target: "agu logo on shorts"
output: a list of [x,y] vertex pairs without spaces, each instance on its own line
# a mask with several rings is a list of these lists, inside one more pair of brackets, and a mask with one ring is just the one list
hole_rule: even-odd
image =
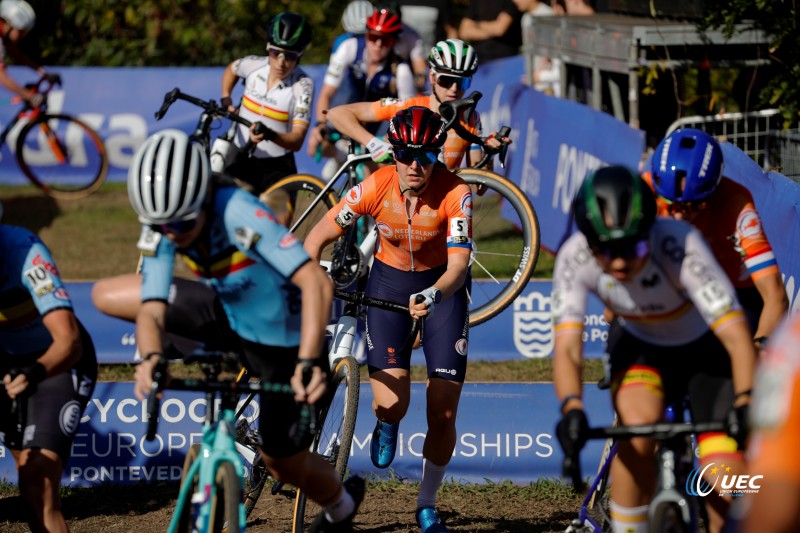
[[745,494],[758,493],[763,479],[763,475],[740,475],[732,472],[732,467],[723,464],[719,467],[714,463],[710,463],[701,469],[700,467],[693,469],[688,476],[686,483],[686,492],[690,495],[704,497],[709,495],[719,485],[719,495],[741,496]]
[[78,401],[72,400],[64,405],[61,410],[59,419],[61,431],[66,435],[69,436],[73,435],[77,431],[81,416],[81,409]]

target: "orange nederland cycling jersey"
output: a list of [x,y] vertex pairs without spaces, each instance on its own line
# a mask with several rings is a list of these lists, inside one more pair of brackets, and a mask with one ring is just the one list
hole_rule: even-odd
[[472,231],[472,195],[469,186],[456,175],[437,165],[434,169],[429,184],[418,200],[411,218],[409,220],[405,199],[400,190],[399,177],[395,166],[383,167],[347,192],[339,204],[328,212],[327,219],[343,232],[361,216],[370,215],[375,221],[380,235],[375,258],[383,263],[403,271],[423,271],[446,264],[448,253],[471,253]]
[[[710,246],[715,256],[736,288],[744,288],[753,286],[753,281],[762,277],[780,273],[775,257],[764,231],[752,197],[748,189],[728,178],[723,177],[715,192],[707,199],[705,208],[701,209],[690,221],[694,226],[698,228]],[[659,215],[668,215],[668,206],[665,200],[658,198]],[[647,182],[651,184],[651,176],[649,172],[642,175]]]
[[753,432],[748,448],[751,474],[764,476],[764,480],[781,478],[800,482],[800,407],[800,315],[795,315],[780,327],[770,339],[769,347],[759,361],[750,413],[750,421]]
[[[480,146],[472,145],[466,140],[462,139],[452,128],[448,133],[440,158],[450,171],[461,167],[466,151],[473,149],[480,149]],[[401,100],[386,98],[372,103],[372,110],[379,121],[387,121],[394,117],[398,111],[414,106],[430,107],[430,96],[422,96]],[[462,118],[461,123],[466,130],[478,136],[482,135],[482,131],[479,114],[476,110],[467,118]]]

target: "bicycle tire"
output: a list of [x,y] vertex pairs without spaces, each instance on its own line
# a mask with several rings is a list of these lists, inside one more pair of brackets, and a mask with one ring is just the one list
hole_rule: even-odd
[[191,487],[189,488],[188,497],[184,499],[182,508],[175,510],[175,514],[180,516],[178,524],[177,533],[190,533],[193,529],[193,508],[190,495],[196,492],[199,481],[199,474],[194,476],[193,480],[187,480],[186,475],[193,463],[196,461],[200,454],[201,445],[197,443],[190,447],[185,457],[182,473],[181,490],[183,490],[186,483],[191,483]]
[[[538,218],[531,202],[518,186],[503,176],[482,169],[460,169],[457,174],[468,184],[476,187],[473,197],[472,217],[473,229],[473,249],[471,263],[473,279],[472,293],[470,297],[470,326],[476,326],[491,319],[508,307],[524,289],[536,266],[540,249],[540,235]],[[494,282],[490,290],[481,287],[481,294],[477,293],[474,281],[481,278],[481,273]]]
[[215,533],[222,533],[226,531],[233,533],[238,533],[240,529],[239,511],[241,490],[241,481],[236,472],[235,466],[226,460],[217,465],[214,478],[215,488],[213,492],[211,501],[210,530]]
[[674,502],[666,501],[659,504],[653,512],[649,525],[649,529],[650,533],[690,533],[691,529],[683,520],[680,508]]
[[[324,409],[320,412],[317,431],[312,444],[313,451],[328,459],[342,479],[345,477],[353,438],[358,407],[360,380],[358,362],[351,356],[347,356],[337,361],[331,382],[331,393]],[[296,492],[292,532],[302,533],[305,526],[310,524],[322,508],[314,502],[309,500],[302,490]]]
[[293,213],[289,226],[294,234],[302,241],[316,224],[327,212],[331,208],[337,204],[339,199],[336,193],[332,189],[320,200],[309,215],[298,227],[294,222],[302,215],[310,204],[319,196],[327,184],[321,179],[309,174],[294,174],[278,180],[267,189],[266,194],[279,189],[288,193],[293,202]]
[[[108,157],[102,140],[95,130],[84,122],[72,116],[63,114],[43,114],[23,126],[17,138],[15,157],[20,168],[31,182],[50,196],[57,199],[70,200],[84,198],[101,187],[107,176],[109,165]],[[77,136],[73,133],[76,129],[83,134]],[[50,146],[49,152],[44,150],[44,146]],[[32,151],[35,147],[39,147],[38,153]]]

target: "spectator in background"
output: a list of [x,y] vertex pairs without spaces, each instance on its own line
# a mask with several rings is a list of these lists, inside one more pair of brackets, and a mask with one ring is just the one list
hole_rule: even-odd
[[[560,75],[557,66],[548,58],[537,54],[534,58],[532,74],[532,80],[525,80],[533,83],[534,88],[542,92],[558,95],[560,93],[559,80]],[[518,9],[522,12],[522,30],[523,42],[530,40],[533,43],[533,32],[534,22],[533,17],[542,16],[551,16],[555,14],[553,8],[546,3],[538,0],[513,0]]]
[[514,4],[512,0],[472,0],[459,27],[459,38],[472,44],[483,63],[493,60],[518,54],[522,43],[521,20],[522,14]]
[[[422,47],[424,51],[428,51],[440,41],[450,38],[456,38],[458,31],[450,22],[450,9],[449,0],[398,0],[404,24],[414,29],[419,35],[422,41]],[[422,90],[425,85],[426,78],[424,69],[420,72],[414,71],[418,89]]]

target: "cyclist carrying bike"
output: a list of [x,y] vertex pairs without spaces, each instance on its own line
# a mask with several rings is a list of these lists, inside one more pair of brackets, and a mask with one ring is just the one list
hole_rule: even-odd
[[659,214],[664,214],[690,222],[701,232],[736,289],[738,298],[750,316],[757,349],[763,349],[766,341],[788,310],[788,300],[777,262],[748,189],[729,178],[723,176],[723,154],[718,142],[707,133],[697,129],[685,128],[671,133],[661,141],[652,157],[650,171],[644,175],[656,190]]
[[245,88],[239,112],[242,117],[254,122],[261,122],[269,128],[265,135],[255,135],[244,126],[238,124],[233,143],[239,150],[233,163],[224,172],[249,184],[255,194],[259,194],[277,179],[297,173],[294,153],[302,148],[308,129],[314,89],[312,80],[298,65],[305,49],[312,40],[312,28],[306,19],[296,13],[284,12],[273,18],[268,25],[267,57],[249,56],[234,61],[227,66],[222,77],[220,103],[234,112],[231,94],[238,79],[243,77]]
[[[390,120],[399,110],[415,106],[425,106],[437,114],[442,103],[462,98],[478,68],[478,58],[473,47],[456,38],[439,42],[432,48],[428,60],[431,95],[397,100],[387,98],[376,101],[352,103],[330,109],[327,116],[332,125],[344,135],[366,146],[376,163],[391,161],[391,145],[371,132],[362,124]],[[472,166],[482,158],[482,149],[459,137],[455,130],[450,130],[440,158],[451,171],[458,169],[466,159],[466,166]],[[466,116],[458,117],[465,129],[477,135],[482,135],[479,113],[475,111]],[[501,141],[510,142],[508,138],[498,139],[495,131],[486,142],[488,149],[498,149],[502,145]]]
[[37,236],[23,228],[6,225],[0,225],[0,353],[0,373],[4,385],[0,394],[0,433],[4,444],[12,453],[18,470],[20,494],[29,510],[29,524],[32,531],[68,531],[61,509],[59,490],[63,469],[70,456],[72,444],[83,412],[93,392],[97,376],[97,362],[93,343],[89,335],[74,313],[71,301],[48,249]]
[[[276,478],[300,488],[312,499],[324,507],[330,521],[347,528],[363,496],[364,480],[352,478],[343,485],[332,465],[308,451],[312,435],[294,438],[301,414],[299,402],[315,403],[326,393],[325,359],[320,357],[332,296],[332,287],[323,270],[310,260],[297,240],[256,197],[236,187],[212,185],[209,159],[202,147],[177,130],[165,130],[150,137],[137,152],[129,172],[128,187],[131,202],[143,225],[138,245],[143,257],[139,306],[135,316],[138,349],[145,356],[136,371],[135,394],[144,399],[152,383],[152,372],[163,353],[163,335],[166,330],[218,348],[239,352],[249,373],[273,383],[290,383],[296,394],[293,399],[282,395],[261,397],[259,425],[265,462]],[[179,253],[201,281],[185,281],[172,290],[174,257]],[[94,293],[130,285],[130,275],[97,282]]]
[[[588,424],[582,399],[582,333],[588,293],[593,291],[619,318],[621,327],[611,332],[607,344],[611,367],[613,404],[622,425],[650,424],[661,420],[666,404],[689,397],[693,422],[728,420],[730,437],[721,433],[698,435],[700,464],[723,463],[735,473],[745,473],[742,453],[756,354],[748,324],[730,281],[698,231],[684,221],[656,217],[656,202],[652,191],[638,175],[624,167],[612,165],[588,174],[573,202],[573,213],[579,232],[571,236],[558,251],[554,268],[552,302],[555,336],[553,378],[563,415],[555,431],[567,457],[573,457],[584,446]],[[655,443],[647,437],[618,442],[618,453],[611,466],[612,516],[614,531],[647,531],[648,504],[654,492],[656,478]],[[712,520],[710,531],[718,531],[722,524]],[[708,500],[713,507],[721,500]],[[715,510],[724,517],[724,509]]]
[[[366,35],[357,35],[341,43],[331,57],[320,92],[315,113],[316,123],[312,131],[308,146],[308,154],[314,157],[321,142],[323,144],[323,155],[330,157],[336,155],[325,139],[328,128],[326,113],[330,107],[341,103],[364,102],[385,98],[412,98],[416,93],[411,67],[394,53],[393,48],[399,37],[402,26],[399,16],[387,9],[376,9],[366,20]],[[380,125],[369,126],[374,134]]]
[[30,4],[23,0],[1,0],[0,5],[0,56],[0,85],[24,99],[33,107],[38,107],[42,102],[42,96],[30,89],[22,87],[8,74],[6,66],[6,52],[10,53],[17,64],[28,66],[52,83],[60,82],[60,76],[56,74],[49,74],[19,49],[18,43],[34,27],[36,20],[36,15]]
[[[423,477],[417,504],[416,518],[424,533],[446,531],[435,508],[436,493],[443,479],[456,443],[456,413],[466,371],[469,326],[467,292],[468,269],[471,247],[472,194],[469,185],[436,161],[446,137],[445,123],[439,115],[424,107],[412,107],[400,111],[390,122],[388,136],[394,151],[396,165],[383,167],[356,186],[312,230],[304,242],[311,258],[318,260],[322,249],[337,238],[361,216],[370,215],[375,219],[380,236],[366,291],[366,295],[399,302],[409,301],[409,316],[370,307],[367,312],[366,341],[371,384],[374,396],[373,408],[378,419],[372,438],[370,454],[373,464],[379,468],[387,468],[394,458],[400,422],[407,412],[410,399],[410,345],[401,353],[413,317],[426,317],[425,333],[422,343],[427,365],[427,409],[428,431],[423,448]],[[417,295],[425,297],[423,303],[415,303]]]

